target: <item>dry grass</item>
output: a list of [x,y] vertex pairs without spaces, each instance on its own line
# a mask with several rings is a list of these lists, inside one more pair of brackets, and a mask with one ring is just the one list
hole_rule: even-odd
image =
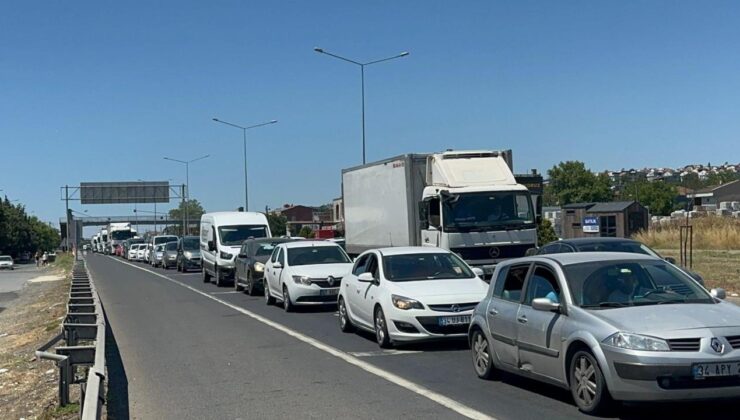
[[[725,289],[730,293],[735,292],[740,293],[740,251],[714,250],[695,250],[693,254],[693,266],[692,270],[698,273],[704,278],[707,288],[711,288],[720,287]],[[679,262],[679,249],[659,249],[658,251],[661,255],[673,257]]]
[[[704,217],[690,219],[690,224],[693,228],[693,246],[695,250],[740,250],[740,219],[723,217]],[[680,225],[686,223],[677,221],[666,225],[654,225],[648,230],[635,234],[634,239],[644,243],[653,248],[660,249],[680,249]]]

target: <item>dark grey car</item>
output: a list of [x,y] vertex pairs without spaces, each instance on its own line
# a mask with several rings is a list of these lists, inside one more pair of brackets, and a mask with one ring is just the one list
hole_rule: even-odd
[[165,269],[168,269],[177,265],[178,249],[178,241],[171,241],[164,244],[163,249],[163,254],[161,262],[161,266]]
[[185,272],[191,269],[195,269],[200,270],[201,266],[200,239],[198,236],[186,236],[179,239],[177,247],[177,270],[181,272]]
[[261,238],[245,240],[235,260],[235,289],[238,291],[246,290],[249,295],[256,295],[257,292],[262,290],[262,284],[264,272],[264,265],[277,245],[282,243],[296,241],[296,239],[286,238]]

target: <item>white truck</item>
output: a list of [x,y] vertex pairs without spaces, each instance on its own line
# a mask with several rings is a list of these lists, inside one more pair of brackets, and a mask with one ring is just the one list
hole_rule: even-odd
[[98,250],[96,250],[100,253],[105,253],[106,251],[106,245],[108,241],[108,232],[106,228],[103,228],[99,233],[98,246]]
[[99,233],[94,235],[93,235],[91,239],[91,249],[93,252],[97,252],[98,250]]
[[136,230],[132,228],[130,223],[109,223],[106,228],[108,239],[105,243],[105,254],[115,255],[116,251],[116,246],[122,246],[124,241],[136,237]]
[[518,183],[510,168],[511,158],[510,151],[449,151],[434,154],[408,154],[348,169],[342,170],[342,192],[345,220],[346,250],[352,256],[369,249],[392,246],[436,246],[454,252],[471,265],[482,268],[488,277],[497,263],[505,259],[523,257],[527,250],[537,245],[537,219],[528,187]]

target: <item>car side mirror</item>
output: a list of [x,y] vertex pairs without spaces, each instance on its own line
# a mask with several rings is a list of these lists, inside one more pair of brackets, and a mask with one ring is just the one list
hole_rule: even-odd
[[669,262],[670,263],[675,265],[676,263],[676,259],[672,257],[665,257],[665,261]]
[[561,307],[560,303],[556,303],[548,298],[544,297],[542,298],[537,298],[532,301],[532,308],[536,310],[550,312],[559,312]]
[[236,256],[239,258],[247,258],[247,255],[245,254],[241,253]]
[[726,297],[726,293],[725,289],[721,288],[715,288],[711,289],[710,294],[714,297],[718,299],[724,300]]
[[275,269],[279,269],[283,268],[282,264],[279,262],[274,262],[273,264],[273,268]]
[[528,256],[533,256],[537,254],[537,248],[530,248],[526,250],[525,255],[525,256],[530,257]]
[[485,273],[481,268],[477,267],[473,267],[472,270],[474,274],[478,277],[482,279],[484,279]]
[[358,277],[358,281],[366,283],[371,283],[375,281],[374,277],[373,277],[372,273],[366,272],[361,274]]
[[215,246],[214,241],[211,240],[207,242],[208,250],[211,251],[215,251],[216,247]]

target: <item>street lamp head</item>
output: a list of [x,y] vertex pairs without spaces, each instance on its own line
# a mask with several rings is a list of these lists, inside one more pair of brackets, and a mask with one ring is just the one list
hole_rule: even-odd
[[217,118],[212,118],[213,121],[219,122],[221,121]]
[[409,52],[405,52],[407,51],[401,53],[400,52],[399,57],[404,57],[409,55]]
[[279,122],[276,120],[272,120],[268,123],[273,124]]
[[318,47],[314,47],[314,51],[318,52],[319,53],[324,53],[324,50],[323,49]]

